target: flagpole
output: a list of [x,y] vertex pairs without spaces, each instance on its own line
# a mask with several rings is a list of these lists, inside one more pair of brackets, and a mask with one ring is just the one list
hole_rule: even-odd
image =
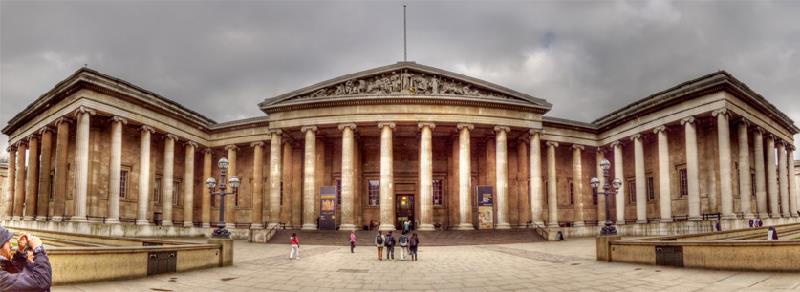
[[407,57],[406,34],[406,6],[404,3],[403,8],[403,38],[404,56],[403,60],[404,62],[407,61]]

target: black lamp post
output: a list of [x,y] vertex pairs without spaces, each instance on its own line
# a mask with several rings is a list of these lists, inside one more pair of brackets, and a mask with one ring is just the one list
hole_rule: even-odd
[[[603,189],[605,200],[605,223],[601,231],[601,236],[609,236],[618,234],[616,228],[610,219],[609,208],[609,193],[615,193],[622,185],[620,178],[615,178],[613,181],[613,185],[609,185],[609,175],[610,163],[607,159],[603,159],[600,163],[600,167],[603,173],[604,180]],[[595,195],[597,195],[597,189],[600,183],[598,177],[593,177],[590,182]],[[614,190],[611,190],[612,186]]]
[[217,184],[216,180],[212,177],[207,178],[206,183],[209,189],[211,196],[220,195],[219,221],[218,228],[213,231],[212,237],[219,238],[230,238],[230,232],[226,229],[224,220],[225,204],[225,196],[228,195],[236,194],[240,185],[240,179],[236,176],[231,176],[227,181],[231,185],[232,192],[226,193],[226,179],[229,161],[224,157],[219,160],[218,164],[220,171],[220,176],[219,191],[214,191]]

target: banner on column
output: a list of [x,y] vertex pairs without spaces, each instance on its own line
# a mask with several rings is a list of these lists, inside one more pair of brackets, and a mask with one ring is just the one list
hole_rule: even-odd
[[318,226],[319,230],[335,230],[336,226],[336,218],[335,214],[336,206],[336,199],[337,195],[335,186],[321,186],[320,189],[320,214]]
[[493,229],[493,186],[477,186],[477,193],[478,217],[479,229]]

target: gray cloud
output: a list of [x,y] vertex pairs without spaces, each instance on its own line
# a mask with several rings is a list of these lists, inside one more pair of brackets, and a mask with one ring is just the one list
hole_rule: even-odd
[[[401,2],[214,2],[210,1],[132,2],[1,1],[0,6],[0,123],[5,125],[12,116],[83,64],[159,93],[221,122],[261,114],[255,104],[266,98],[333,77],[400,61],[402,57]],[[409,60],[477,77],[543,98],[554,104],[550,115],[589,121],[644,96],[692,78],[722,69],[737,76],[795,120],[800,120],[800,104],[795,102],[800,74],[800,21],[800,2],[781,1],[673,2],[658,1],[462,2],[410,2],[408,10]]]

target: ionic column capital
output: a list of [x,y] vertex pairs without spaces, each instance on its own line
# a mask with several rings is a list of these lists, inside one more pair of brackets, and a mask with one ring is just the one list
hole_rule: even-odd
[[262,147],[264,146],[264,142],[262,141],[255,141],[257,142],[252,142],[250,145],[250,147],[254,147],[252,148],[258,147]]
[[281,129],[271,129],[270,131],[269,129],[269,134],[272,135],[282,136],[283,132]]
[[578,150],[580,151],[584,150],[584,146],[582,145],[576,144],[572,144],[571,148],[574,150]]
[[657,127],[653,129],[653,133],[656,134],[658,134],[662,132],[667,132],[667,130],[666,126],[662,126],[664,125]]
[[190,146],[194,148],[192,149],[196,149],[198,148],[198,144],[196,142],[189,140],[188,140],[183,144],[186,146]]
[[506,132],[506,133],[510,132],[510,128],[506,126],[495,126],[494,128],[494,132]]
[[730,113],[727,109],[723,108],[724,109],[720,109],[712,111],[712,116],[715,117],[719,116],[720,115],[724,115],[726,118],[729,117]]
[[641,141],[641,136],[642,138],[641,134],[635,134],[630,137],[631,141],[632,141],[636,142],[637,140]]
[[378,123],[378,128],[383,129],[385,127],[387,127],[393,130],[395,129],[396,125],[394,122],[382,122]]
[[61,116],[55,120],[55,125],[57,126],[62,123],[66,123],[69,124],[73,123],[73,120],[70,118],[66,116]]
[[231,151],[229,150],[237,151],[238,149],[239,148],[235,145],[227,145],[223,148],[226,150]]
[[27,137],[23,139],[26,139],[29,144],[31,140],[36,139],[38,140],[39,139],[39,135],[36,133],[30,135]]
[[111,120],[114,122],[118,122],[124,125],[128,123],[128,120],[126,118],[116,115],[111,118]]
[[301,132],[305,134],[306,132],[311,131],[315,133],[319,130],[318,129],[317,126],[305,126],[301,127]]
[[529,130],[529,134],[532,136],[537,135],[541,135],[543,133],[543,129],[534,128]]
[[753,132],[758,134],[763,135],[765,132],[763,128],[762,128],[758,126],[754,125],[751,127],[753,130]]
[[45,126],[39,130],[38,133],[39,135],[43,135],[48,132],[51,133],[53,133],[53,129],[52,128],[48,126]]
[[457,123],[457,129],[460,130],[467,128],[465,129],[469,130],[473,130],[474,129],[474,125],[472,124],[463,123],[459,123],[458,125]]
[[174,141],[179,141],[180,139],[179,137],[173,134],[166,134],[165,137],[166,139],[170,139]]
[[140,131],[144,132],[155,133],[155,129],[151,127],[146,125],[142,125],[140,129]]
[[205,148],[201,151],[205,154],[213,154],[213,149],[211,148]]
[[84,106],[80,106],[74,111],[75,116],[82,114],[96,115],[96,111],[90,108]]
[[743,126],[746,128],[750,126],[751,124],[751,123],[748,119],[744,117],[741,117],[736,121],[738,125]]
[[7,153],[8,152],[14,152],[18,149],[17,148],[15,145],[11,145],[6,148]]
[[602,146],[597,146],[596,149],[596,153],[605,155],[605,153],[609,150],[606,147]]
[[343,124],[339,124],[338,127],[339,130],[344,130],[345,128],[349,128],[354,131],[357,129],[357,125],[354,123],[345,123]]
[[684,118],[680,120],[681,125],[686,125],[687,123],[690,124],[694,124],[695,122],[695,117],[693,116],[689,116]]
[[18,148],[26,148],[27,146],[27,141],[26,143],[25,139],[21,139],[15,144],[15,148],[18,150],[20,149]]
[[622,142],[620,140],[616,140],[618,141],[615,141],[609,144],[612,148],[620,147],[622,146]]
[[421,129],[426,128],[426,127],[432,130],[436,127],[435,123],[429,122],[422,122],[418,123],[418,128]]
[[529,144],[530,142],[530,137],[525,136],[521,136],[517,139],[518,141],[518,143],[522,143]]
[[559,146],[559,143],[554,141],[547,141],[546,140],[545,145],[549,147],[556,148]]

